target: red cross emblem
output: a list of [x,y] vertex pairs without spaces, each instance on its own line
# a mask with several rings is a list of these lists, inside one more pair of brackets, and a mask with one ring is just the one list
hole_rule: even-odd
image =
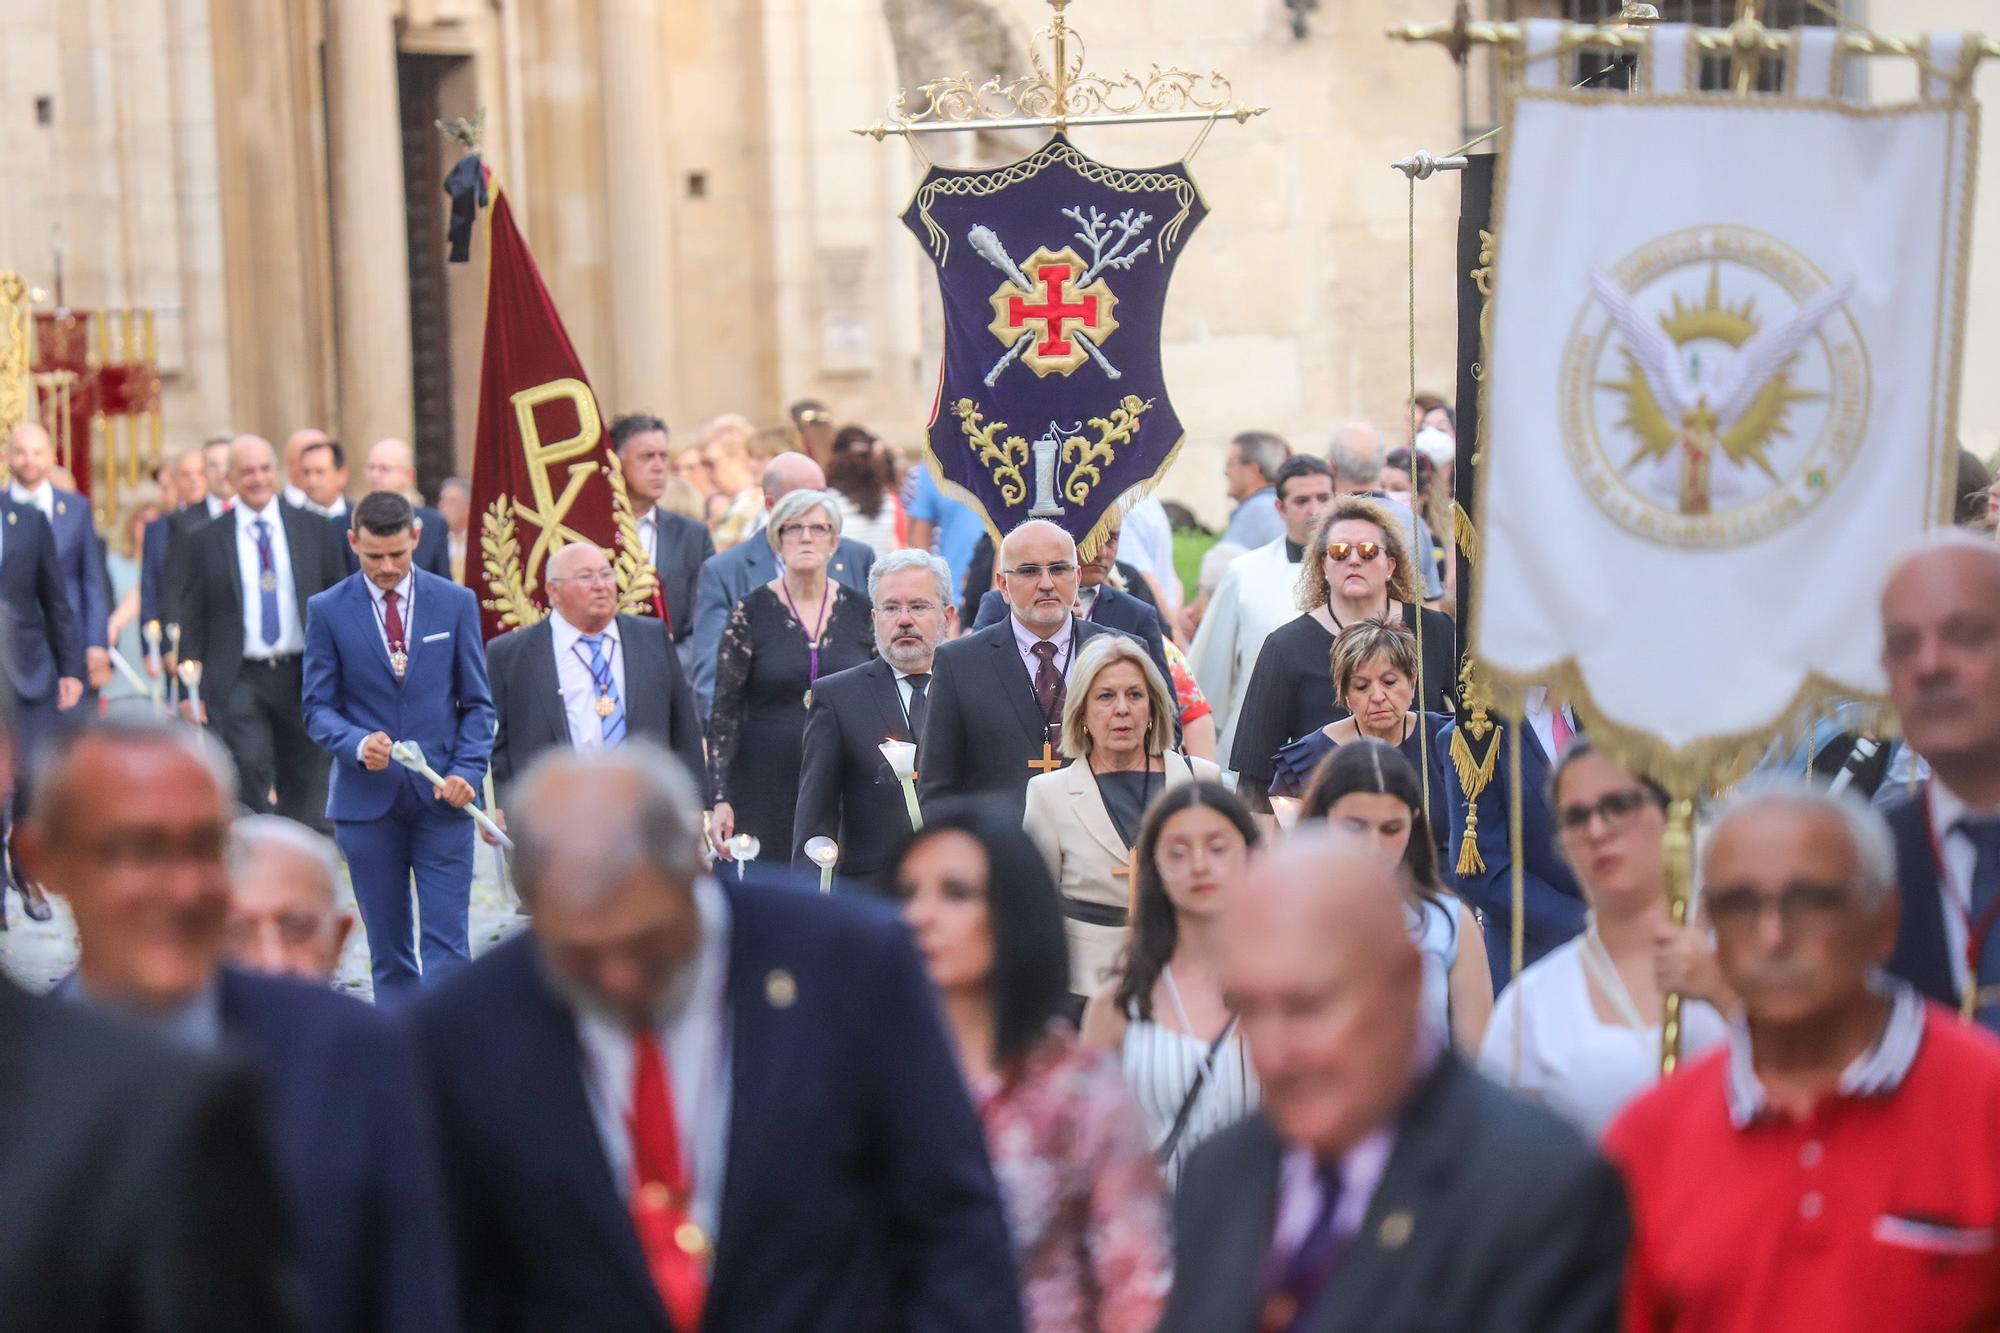
[[1101,275],[1082,288],[1070,286],[1088,267],[1072,248],[1036,250],[1020,271],[1033,276],[1037,289],[1028,289],[1022,281],[1008,281],[991,298],[994,317],[989,329],[1008,351],[1002,365],[1017,358],[1043,378],[1052,373],[1067,375],[1085,363],[1117,331],[1116,298]]

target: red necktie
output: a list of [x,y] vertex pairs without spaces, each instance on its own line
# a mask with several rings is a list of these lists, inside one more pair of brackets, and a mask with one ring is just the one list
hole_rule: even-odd
[[689,1217],[693,1182],[682,1156],[678,1127],[665,1064],[658,1042],[651,1032],[634,1033],[635,1069],[632,1104],[626,1120],[634,1159],[630,1211],[635,1231],[661,1299],[678,1333],[695,1333],[699,1326],[705,1296],[707,1239]]
[[396,675],[400,680],[404,673],[402,666],[398,665],[398,654],[406,653],[405,630],[399,606],[400,596],[398,592],[391,590],[384,593],[384,630],[392,666]]
[[1553,709],[1552,726],[1552,737],[1555,748],[1555,754],[1549,757],[1553,760],[1559,760],[1569,747],[1574,738],[1575,733],[1563,706],[1559,705]]

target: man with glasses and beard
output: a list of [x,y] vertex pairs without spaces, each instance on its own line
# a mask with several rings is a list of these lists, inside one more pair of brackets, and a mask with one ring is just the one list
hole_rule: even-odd
[[920,743],[929,708],[927,694],[935,652],[956,625],[950,569],[942,559],[925,551],[906,549],[889,553],[871,568],[869,583],[877,657],[860,666],[824,677],[816,684],[804,738],[800,788],[794,823],[793,854],[795,866],[805,866],[804,843],[818,836],[834,837],[840,849],[838,868],[847,879],[872,882],[888,867],[892,851],[909,832],[908,814],[895,777],[879,748],[884,739]]
[[1003,622],[939,648],[929,695],[931,712],[921,738],[918,767],[921,797],[925,800],[975,795],[1004,798],[1018,817],[1024,812],[1027,782],[1034,774],[1065,766],[1057,748],[1069,669],[1078,651],[1096,635],[1121,632],[1080,618],[1074,613],[1078,583],[1076,541],[1062,527],[1044,520],[1030,520],[1017,526],[1002,542],[998,556],[1011,615]]

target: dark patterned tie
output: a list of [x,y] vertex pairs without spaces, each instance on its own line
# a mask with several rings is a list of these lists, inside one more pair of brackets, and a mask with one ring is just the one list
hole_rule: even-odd
[[928,704],[926,691],[930,678],[930,673],[911,673],[905,677],[910,689],[908,715],[913,741],[920,740],[923,734],[928,711]]
[[1315,1299],[1338,1265],[1346,1245],[1333,1225],[1342,1190],[1342,1182],[1337,1164],[1318,1168],[1319,1199],[1312,1223],[1290,1253],[1274,1252],[1267,1258],[1264,1302],[1259,1321],[1259,1333],[1297,1333]]
[[[1953,827],[1973,843],[1976,853],[1970,888],[1970,916],[1973,930],[1980,923],[1987,923],[1986,939],[1968,941],[1969,949],[1977,959],[1977,974],[1972,981],[1982,992],[2000,984],[2000,926],[1994,919],[1994,899],[2000,896],[2000,817],[1966,818],[1956,821]],[[1977,1013],[1978,1020],[1990,1029],[2000,1028],[2000,1005],[1981,1004]]]
[[1062,673],[1053,665],[1057,646],[1050,640],[1038,640],[1030,650],[1037,660],[1034,682],[1037,703],[1053,737],[1059,724],[1065,691],[1065,683]]

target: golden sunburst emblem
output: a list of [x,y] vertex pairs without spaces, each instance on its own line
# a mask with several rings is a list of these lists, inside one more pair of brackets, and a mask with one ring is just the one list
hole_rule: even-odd
[[1612,517],[1641,535],[1678,545],[1730,545],[1754,539],[1789,523],[1828,494],[1858,448],[1868,402],[1867,359],[1847,306],[1853,283],[1826,277],[1795,251],[1762,233],[1721,226],[1674,233],[1643,247],[1609,270],[1591,273],[1592,296],[1578,316],[1565,354],[1565,442],[1585,486]]

